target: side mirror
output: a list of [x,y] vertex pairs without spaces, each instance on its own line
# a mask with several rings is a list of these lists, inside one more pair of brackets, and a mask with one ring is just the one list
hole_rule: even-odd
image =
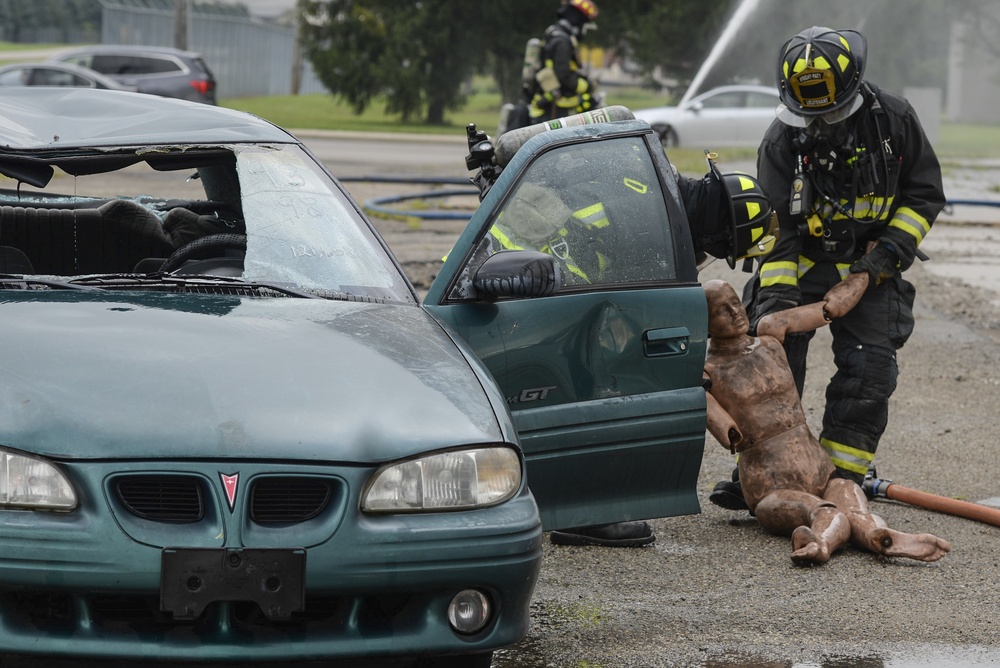
[[704,102],[698,101],[691,104],[688,108],[691,112],[698,113],[704,108]]
[[522,298],[545,297],[555,294],[562,286],[561,270],[554,257],[545,253],[534,251],[500,251],[486,259],[476,272],[473,281],[477,296],[490,302],[500,298]]

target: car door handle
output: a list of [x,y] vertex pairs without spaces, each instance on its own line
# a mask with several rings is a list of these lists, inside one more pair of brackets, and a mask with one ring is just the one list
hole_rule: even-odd
[[650,330],[643,333],[644,354],[648,357],[657,357],[683,355],[688,351],[690,334],[687,327],[673,327]]

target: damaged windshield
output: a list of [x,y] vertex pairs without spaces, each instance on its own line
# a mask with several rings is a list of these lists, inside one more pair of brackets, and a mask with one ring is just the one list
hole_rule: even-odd
[[230,291],[234,282],[275,287],[282,295],[308,294],[348,299],[404,301],[414,300],[400,272],[349,199],[304,150],[294,145],[239,145],[195,148],[159,147],[127,152],[92,152],[42,160],[25,160],[3,173],[46,174],[39,166],[52,164],[53,178],[3,179],[0,195],[0,275],[46,278],[30,284],[54,286],[74,282],[120,289],[161,289],[198,282],[200,291],[213,282]]

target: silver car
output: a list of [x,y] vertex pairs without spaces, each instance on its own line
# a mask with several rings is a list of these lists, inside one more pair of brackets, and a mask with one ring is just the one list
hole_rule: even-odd
[[729,85],[711,89],[694,97],[680,105],[642,109],[634,111],[635,118],[647,121],[659,136],[664,146],[681,146],[699,148],[715,148],[723,146],[758,146],[767,128],[775,118],[775,111],[779,103],[778,91],[772,87],[753,85]]
[[39,63],[20,63],[0,67],[0,86],[43,86],[76,87],[117,90],[134,90],[136,89],[118,82],[93,70],[68,63],[57,63],[41,62]]
[[52,57],[51,61],[74,64],[94,70],[138,92],[216,105],[216,78],[199,53],[164,47],[119,45],[101,45],[79,48],[61,52]]

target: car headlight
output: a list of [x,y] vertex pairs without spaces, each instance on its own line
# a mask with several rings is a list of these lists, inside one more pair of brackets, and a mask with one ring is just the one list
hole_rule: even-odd
[[72,487],[66,478],[55,466],[43,460],[6,450],[0,449],[0,509],[11,508],[42,510],[73,510],[77,505],[77,497]]
[[413,512],[470,509],[498,504],[512,497],[520,487],[522,475],[520,457],[514,449],[504,446],[449,451],[384,466],[374,474],[362,497],[361,509],[370,512]]

